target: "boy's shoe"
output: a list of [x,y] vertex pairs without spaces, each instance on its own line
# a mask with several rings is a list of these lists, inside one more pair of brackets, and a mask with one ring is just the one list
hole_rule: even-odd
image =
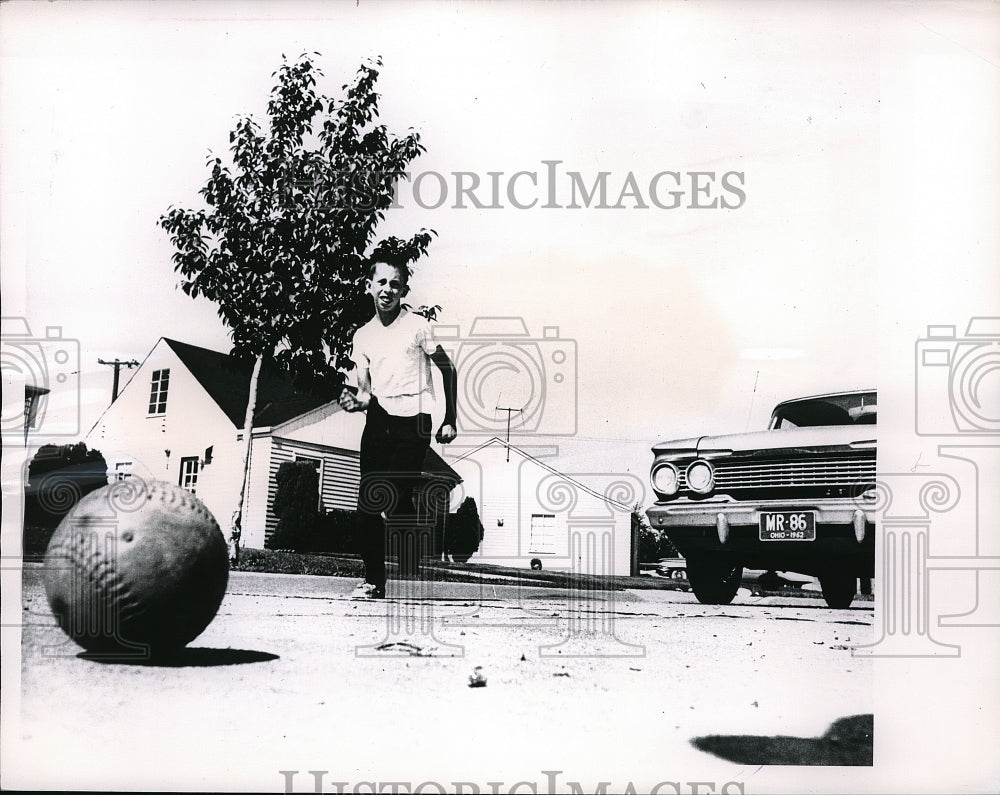
[[354,600],[375,599],[380,599],[385,597],[385,590],[384,586],[378,586],[366,582],[362,582],[357,585],[350,595],[350,599]]

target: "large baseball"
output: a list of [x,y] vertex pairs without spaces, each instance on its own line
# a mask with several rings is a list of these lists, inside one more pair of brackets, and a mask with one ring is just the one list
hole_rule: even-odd
[[226,543],[216,519],[194,495],[172,484],[128,479],[89,493],[65,516],[52,537],[46,553],[44,575],[47,598],[60,627],[86,650],[99,653],[114,652],[156,656],[179,649],[199,635],[216,615],[227,586],[229,567]]

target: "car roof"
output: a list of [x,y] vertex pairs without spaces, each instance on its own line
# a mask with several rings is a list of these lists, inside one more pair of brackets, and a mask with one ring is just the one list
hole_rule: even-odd
[[800,397],[785,400],[778,403],[775,408],[788,404],[806,401],[819,400],[828,398],[848,396],[852,395],[877,394],[877,390],[873,388],[871,389],[861,389],[840,391]]

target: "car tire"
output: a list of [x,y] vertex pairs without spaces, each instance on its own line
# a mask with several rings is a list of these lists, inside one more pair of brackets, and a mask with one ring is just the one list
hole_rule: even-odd
[[693,560],[689,557],[687,563],[687,579],[696,597],[702,604],[726,605],[732,602],[742,582],[743,565],[706,558],[698,558]]
[[857,592],[857,579],[853,575],[841,573],[828,573],[819,576],[823,597],[829,607],[839,609],[846,609],[850,606]]
[[686,573],[684,569],[674,570],[671,574],[671,579],[679,580],[686,579]]

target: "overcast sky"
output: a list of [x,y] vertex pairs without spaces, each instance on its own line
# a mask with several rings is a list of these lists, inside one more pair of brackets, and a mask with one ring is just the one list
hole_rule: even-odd
[[[263,119],[272,74],[285,56],[319,51],[320,90],[335,95],[367,57],[383,56],[381,120],[396,132],[417,128],[427,149],[381,231],[405,235],[425,226],[439,233],[413,280],[412,302],[441,304],[441,321],[467,335],[476,317],[520,316],[533,339],[556,326],[560,343],[539,343],[546,400],[539,430],[577,431],[556,440],[569,466],[645,473],[655,439],[763,427],[775,401],[797,395],[876,385],[887,369],[878,342],[898,327],[908,349],[948,296],[981,298],[984,291],[960,269],[981,276],[997,241],[991,203],[960,201],[996,183],[996,113],[982,110],[996,67],[988,7],[791,3],[457,4],[255,4],[4,4],[2,110],[4,315],[25,315],[36,337],[53,324],[80,344],[82,427],[88,430],[110,398],[112,373],[96,359],[142,359],[161,335],[226,351],[229,337],[211,305],[177,291],[169,241],[156,220],[171,204],[197,206],[209,150],[226,156],[229,131],[240,113]],[[518,406],[526,387],[497,378],[473,381],[486,404]],[[571,171],[589,188],[605,172],[610,206],[573,207]],[[458,194],[456,171],[476,175],[480,202],[490,203],[495,172],[500,207],[480,210]],[[680,174],[680,206],[669,210],[672,175]],[[559,372],[546,357],[559,349],[569,357]],[[55,389],[52,406],[76,399]],[[902,312],[916,311],[915,322],[892,322]],[[886,249],[899,230],[906,248]]]
[[[563,438],[566,454],[579,453],[579,442],[606,438],[614,443],[585,445],[593,466],[645,470],[653,438],[760,427],[776,398],[875,384],[879,81],[877,26],[833,8],[760,5],[748,11],[725,3],[513,8],[499,4],[134,6],[130,4],[10,7],[4,11],[19,35],[4,37],[4,278],[14,269],[26,273],[26,314],[36,334],[49,324],[80,340],[84,426],[110,397],[111,371],[96,359],[142,359],[161,335],[226,350],[230,341],[212,306],[176,291],[170,244],[155,222],[170,204],[197,206],[207,151],[226,154],[228,133],[239,113],[263,117],[272,74],[283,56],[315,51],[324,74],[319,90],[335,94],[368,56],[385,60],[379,84],[383,122],[402,134],[409,126],[420,131],[428,152],[412,165],[415,176],[431,172],[402,190],[384,231],[406,234],[426,226],[439,232],[428,257],[418,264],[412,301],[442,304],[441,322],[459,325],[464,335],[478,316],[522,316],[532,338],[556,326],[570,359],[561,385],[549,383],[542,426],[565,431],[577,410],[577,445]],[[544,203],[573,204],[571,176],[575,171],[588,189],[606,171],[609,206],[635,181],[620,207],[541,208]],[[477,196],[491,203],[490,172],[498,172],[499,208],[478,209],[457,193],[455,172],[471,172],[483,181]],[[518,405],[515,385],[481,384],[499,405]],[[730,208],[692,208],[692,204],[728,204]],[[681,189],[680,208],[666,191]]]

